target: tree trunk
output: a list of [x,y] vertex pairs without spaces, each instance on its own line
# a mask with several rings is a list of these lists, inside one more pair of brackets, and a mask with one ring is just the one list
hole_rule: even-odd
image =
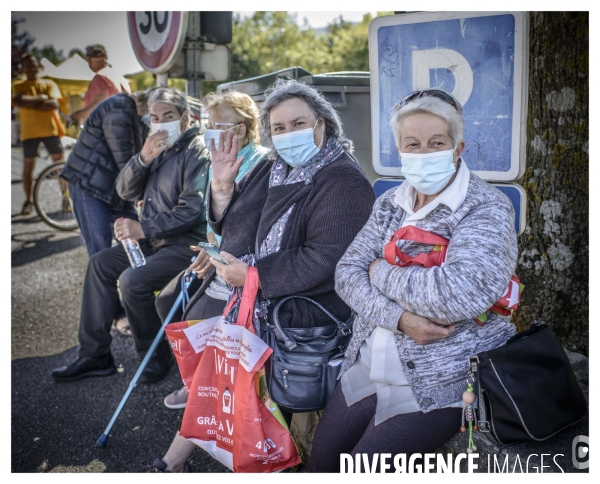
[[525,287],[520,308],[513,319],[519,330],[528,328],[532,320],[545,321],[568,349],[589,355],[588,311],[589,285],[589,246],[588,242],[589,202],[588,86],[589,78],[589,12],[532,12],[530,16],[529,103],[527,128],[526,174],[519,182],[527,192],[527,224],[524,234],[519,237],[519,258],[517,273]]

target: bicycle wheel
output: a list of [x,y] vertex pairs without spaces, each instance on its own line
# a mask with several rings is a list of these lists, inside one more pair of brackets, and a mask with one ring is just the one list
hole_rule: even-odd
[[60,180],[58,176],[61,172],[65,162],[53,163],[41,172],[35,183],[33,196],[36,209],[42,220],[50,226],[60,230],[73,230],[78,227],[77,223],[70,199],[66,182]]

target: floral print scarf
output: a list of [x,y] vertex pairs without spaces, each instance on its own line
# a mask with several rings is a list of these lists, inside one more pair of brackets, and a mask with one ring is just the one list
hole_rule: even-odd
[[[269,187],[305,182],[312,179],[317,172],[338,158],[343,153],[343,149],[340,143],[334,137],[330,137],[323,148],[305,165],[301,167],[292,168],[280,157],[277,158],[272,167],[269,183]],[[262,258],[270,254],[279,252],[286,224],[295,206],[294,203],[271,228],[260,247],[258,258]]]

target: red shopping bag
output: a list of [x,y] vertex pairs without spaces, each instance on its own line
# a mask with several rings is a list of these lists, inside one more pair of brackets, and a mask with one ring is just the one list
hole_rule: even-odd
[[[206,332],[210,333],[215,323],[208,320],[208,324],[201,320],[191,320],[189,321],[179,322],[168,324],[165,328],[165,332],[175,356],[184,385],[189,389],[192,381],[193,376],[203,353],[195,347],[194,342],[203,336]],[[203,332],[198,331],[199,328],[204,328]],[[199,323],[205,323],[198,326],[196,325]],[[190,332],[189,328],[194,328]]]
[[[200,360],[207,340],[215,324],[223,316],[218,316],[204,320],[193,320],[171,323],[165,327],[165,333],[175,356],[184,385],[189,391],[193,376]],[[233,299],[225,310],[225,314],[235,302]]]
[[197,324],[213,327],[203,344],[202,353],[190,386],[190,393],[183,417],[180,434],[194,442],[215,458],[235,472],[275,472],[301,463],[295,444],[278,408],[270,399],[264,377],[264,363],[273,351],[254,332],[252,321],[255,300],[258,289],[258,275],[255,267],[249,267],[246,279],[236,325],[228,324],[221,318],[214,318]]

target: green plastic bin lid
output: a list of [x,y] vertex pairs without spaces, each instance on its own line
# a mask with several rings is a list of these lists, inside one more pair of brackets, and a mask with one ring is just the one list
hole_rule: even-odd
[[370,72],[366,71],[346,71],[317,74],[313,74],[299,66],[295,66],[260,76],[221,84],[216,88],[219,93],[235,90],[253,96],[261,95],[279,78],[287,78],[294,79],[307,84],[317,86],[370,86]]
[[370,72],[366,71],[343,71],[337,72],[305,76],[298,80],[307,84],[317,86],[370,86]]
[[219,93],[234,90],[245,93],[251,96],[262,94],[279,78],[288,78],[297,80],[301,77],[311,76],[312,74],[308,71],[300,67],[292,67],[280,70],[264,75],[232,82],[221,84],[217,86],[217,90]]

